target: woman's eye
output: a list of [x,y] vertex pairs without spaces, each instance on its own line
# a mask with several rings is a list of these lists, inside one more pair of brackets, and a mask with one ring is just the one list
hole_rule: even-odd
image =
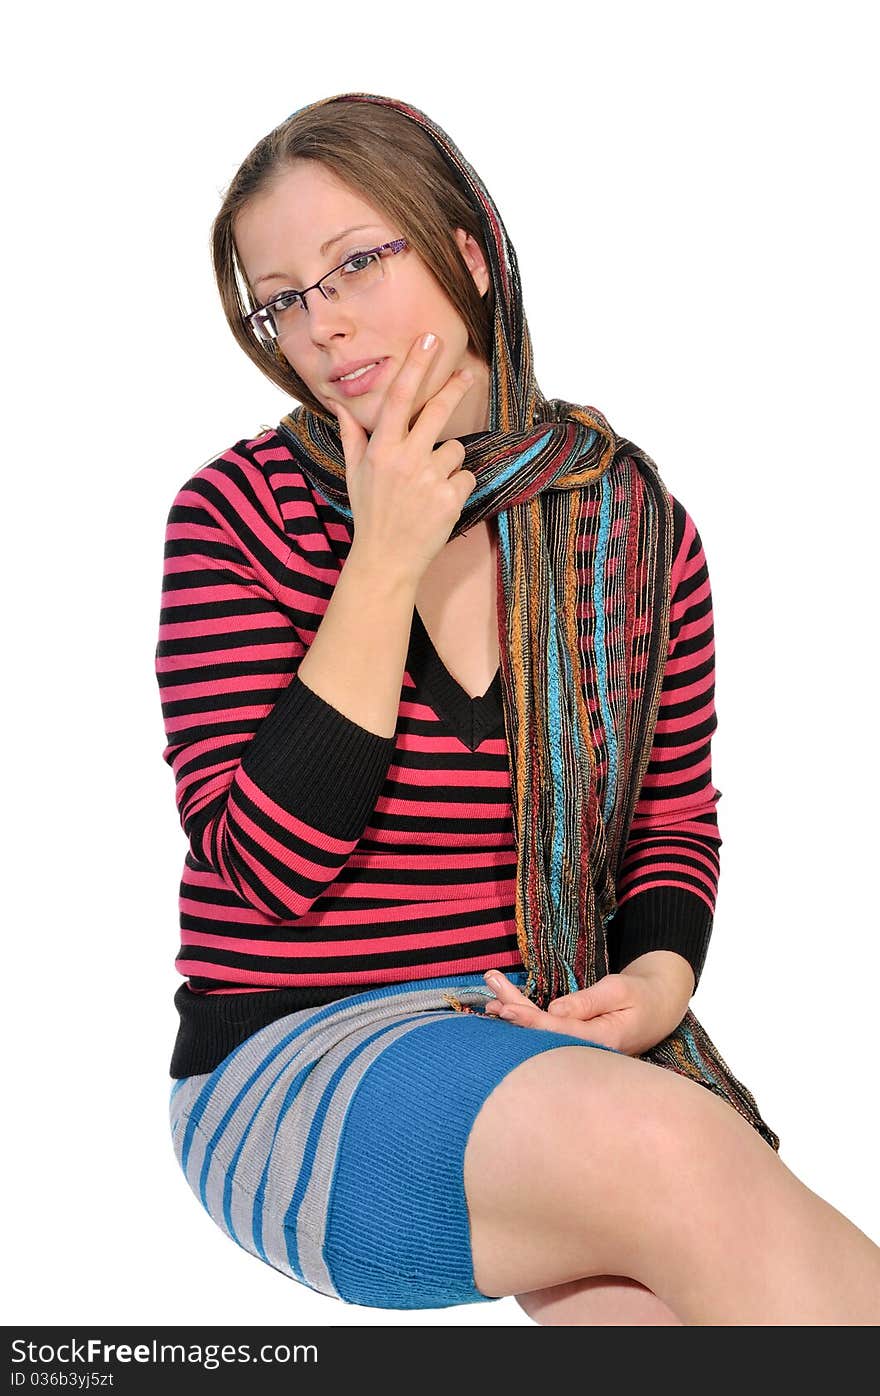
[[288,293],[283,293],[274,299],[271,304],[272,309],[282,312],[291,308],[299,302],[299,296],[295,293],[292,292]]
[[373,259],[373,254],[365,253],[357,253],[347,260],[343,266],[343,272],[347,274],[356,273],[365,269]]

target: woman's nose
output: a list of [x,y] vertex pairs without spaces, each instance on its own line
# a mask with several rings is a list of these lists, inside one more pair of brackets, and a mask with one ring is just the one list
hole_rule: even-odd
[[342,333],[351,334],[355,328],[347,305],[325,297],[319,289],[315,288],[307,294],[307,318],[306,329],[313,343],[321,345],[330,337]]

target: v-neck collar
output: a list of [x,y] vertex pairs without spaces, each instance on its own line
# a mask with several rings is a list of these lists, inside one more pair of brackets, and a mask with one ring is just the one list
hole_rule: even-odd
[[488,737],[504,734],[504,724],[500,664],[485,694],[472,698],[447,669],[440,658],[418,611],[414,607],[407,662],[407,670],[417,687],[421,686],[432,700],[432,704],[454,734],[472,752]]

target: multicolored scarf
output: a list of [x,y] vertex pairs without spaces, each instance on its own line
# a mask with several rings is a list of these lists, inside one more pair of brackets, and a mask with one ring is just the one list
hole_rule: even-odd
[[[306,110],[339,101],[379,103],[405,114],[431,136],[478,211],[496,296],[488,432],[465,443],[464,467],[477,478],[450,539],[488,518],[497,520],[499,652],[518,866],[516,933],[527,980],[523,992],[542,1009],[554,998],[591,985],[609,972],[607,928],[617,909],[615,886],[650,755],[658,714],[669,635],[673,524],[671,500],[654,461],[630,441],[618,436],[598,409],[543,397],[534,376],[531,341],[523,307],[517,257],[497,209],[482,181],[447,134],[421,111],[401,101],[365,93],[347,93],[313,103]],[[779,1139],[761,1118],[751,1093],[733,1076],[690,1009],[676,1030],[642,1057],[697,1081],[730,1102],[776,1150]],[[283,417],[278,430],[316,491],[349,522],[353,521],[345,480],[345,459],[335,419],[302,407]]]

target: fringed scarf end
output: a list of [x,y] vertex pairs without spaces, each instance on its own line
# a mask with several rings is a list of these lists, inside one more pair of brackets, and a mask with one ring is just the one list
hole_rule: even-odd
[[462,1003],[456,995],[449,991],[444,991],[442,996],[453,1010],[460,1013],[476,1013],[477,1010]]

